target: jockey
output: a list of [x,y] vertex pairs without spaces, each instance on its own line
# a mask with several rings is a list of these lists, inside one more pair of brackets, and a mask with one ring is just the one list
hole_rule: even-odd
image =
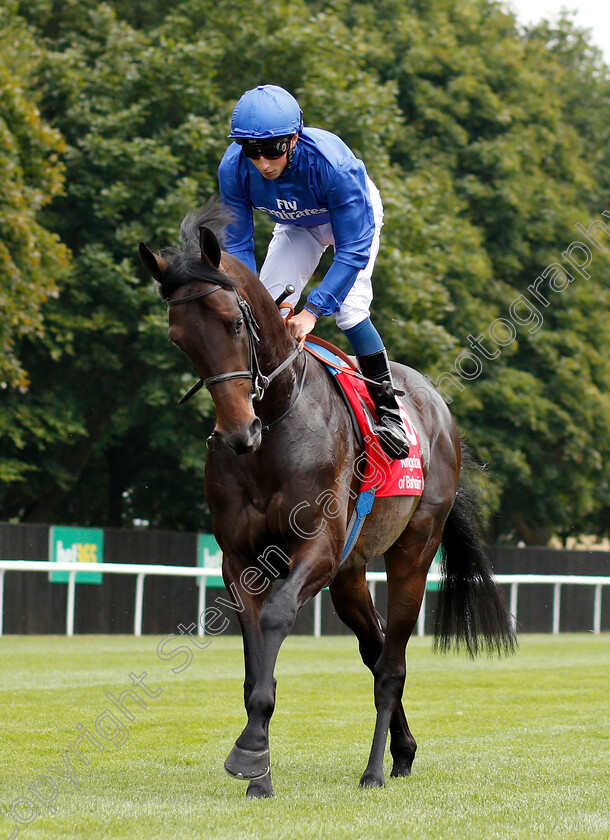
[[259,278],[275,300],[289,283],[296,288],[288,302],[295,306],[327,247],[332,244],[335,258],[319,286],[310,292],[303,309],[288,321],[288,328],[297,341],[312,331],[319,317],[332,315],[349,340],[364,375],[379,385],[366,384],[380,417],[374,430],[386,455],[392,459],[408,457],[409,444],[393,389],[388,358],[382,339],[370,319],[370,306],[373,298],[371,276],[378,251],[383,215],[382,201],[363,164],[338,136],[320,129],[304,127],[299,104],[285,89],[265,84],[243,94],[233,112],[229,138],[234,140],[222,158],[218,172],[221,198],[232,211],[234,221],[227,227],[225,248],[255,272],[253,208],[267,213],[276,223]]

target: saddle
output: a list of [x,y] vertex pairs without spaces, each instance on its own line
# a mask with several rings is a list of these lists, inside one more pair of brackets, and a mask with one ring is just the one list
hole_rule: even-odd
[[374,432],[375,408],[364,381],[352,358],[331,343],[310,335],[305,342],[305,350],[326,368],[347,408],[353,423],[355,436],[363,452],[355,461],[354,471],[360,480],[359,495],[347,531],[342,560],[346,559],[357,538],[376,497],[405,496],[422,496],[424,483],[419,440],[415,428],[405,408],[401,404],[400,409],[410,445],[409,457],[401,460],[389,460],[382,450]]

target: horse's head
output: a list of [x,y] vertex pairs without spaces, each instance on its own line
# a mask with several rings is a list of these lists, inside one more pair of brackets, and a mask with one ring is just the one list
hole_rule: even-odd
[[[256,351],[254,345],[258,340],[258,327],[247,300],[239,292],[235,280],[224,271],[221,262],[222,255],[218,239],[211,229],[197,224],[197,216],[190,215],[180,229],[184,250],[168,252],[167,257],[153,254],[144,243],[140,243],[140,256],[145,267],[159,285],[159,293],[169,303],[169,338],[188,356],[213,398],[217,415],[216,425],[213,434],[238,454],[254,452],[261,444],[261,422],[254,412],[253,399],[256,389]],[[189,225],[196,226],[197,234],[195,248]],[[242,265],[238,261],[224,255],[229,265]]]

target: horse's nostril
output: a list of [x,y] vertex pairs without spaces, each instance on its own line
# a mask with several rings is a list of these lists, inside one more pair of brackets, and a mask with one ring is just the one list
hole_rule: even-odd
[[215,439],[219,440],[237,454],[250,454],[256,451],[261,444],[262,426],[261,421],[255,417],[249,425],[243,427],[237,431],[229,433],[217,428],[208,439],[208,448]]
[[261,433],[262,429],[262,425],[259,418],[255,418],[252,422],[250,426],[250,434],[253,441],[258,438],[260,438]]

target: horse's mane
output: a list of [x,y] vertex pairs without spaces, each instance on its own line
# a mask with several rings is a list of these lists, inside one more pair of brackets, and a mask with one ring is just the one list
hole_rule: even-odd
[[226,206],[222,204],[218,196],[213,196],[203,207],[189,212],[182,221],[179,236],[182,248],[166,248],[161,251],[161,256],[166,259],[170,266],[165,275],[162,283],[158,284],[158,293],[164,300],[168,300],[174,291],[183,286],[198,281],[211,281],[229,289],[236,287],[233,280],[226,274],[215,268],[201,256],[200,245],[200,227],[206,227],[214,233],[222,247],[226,228],[232,219],[232,215]]

